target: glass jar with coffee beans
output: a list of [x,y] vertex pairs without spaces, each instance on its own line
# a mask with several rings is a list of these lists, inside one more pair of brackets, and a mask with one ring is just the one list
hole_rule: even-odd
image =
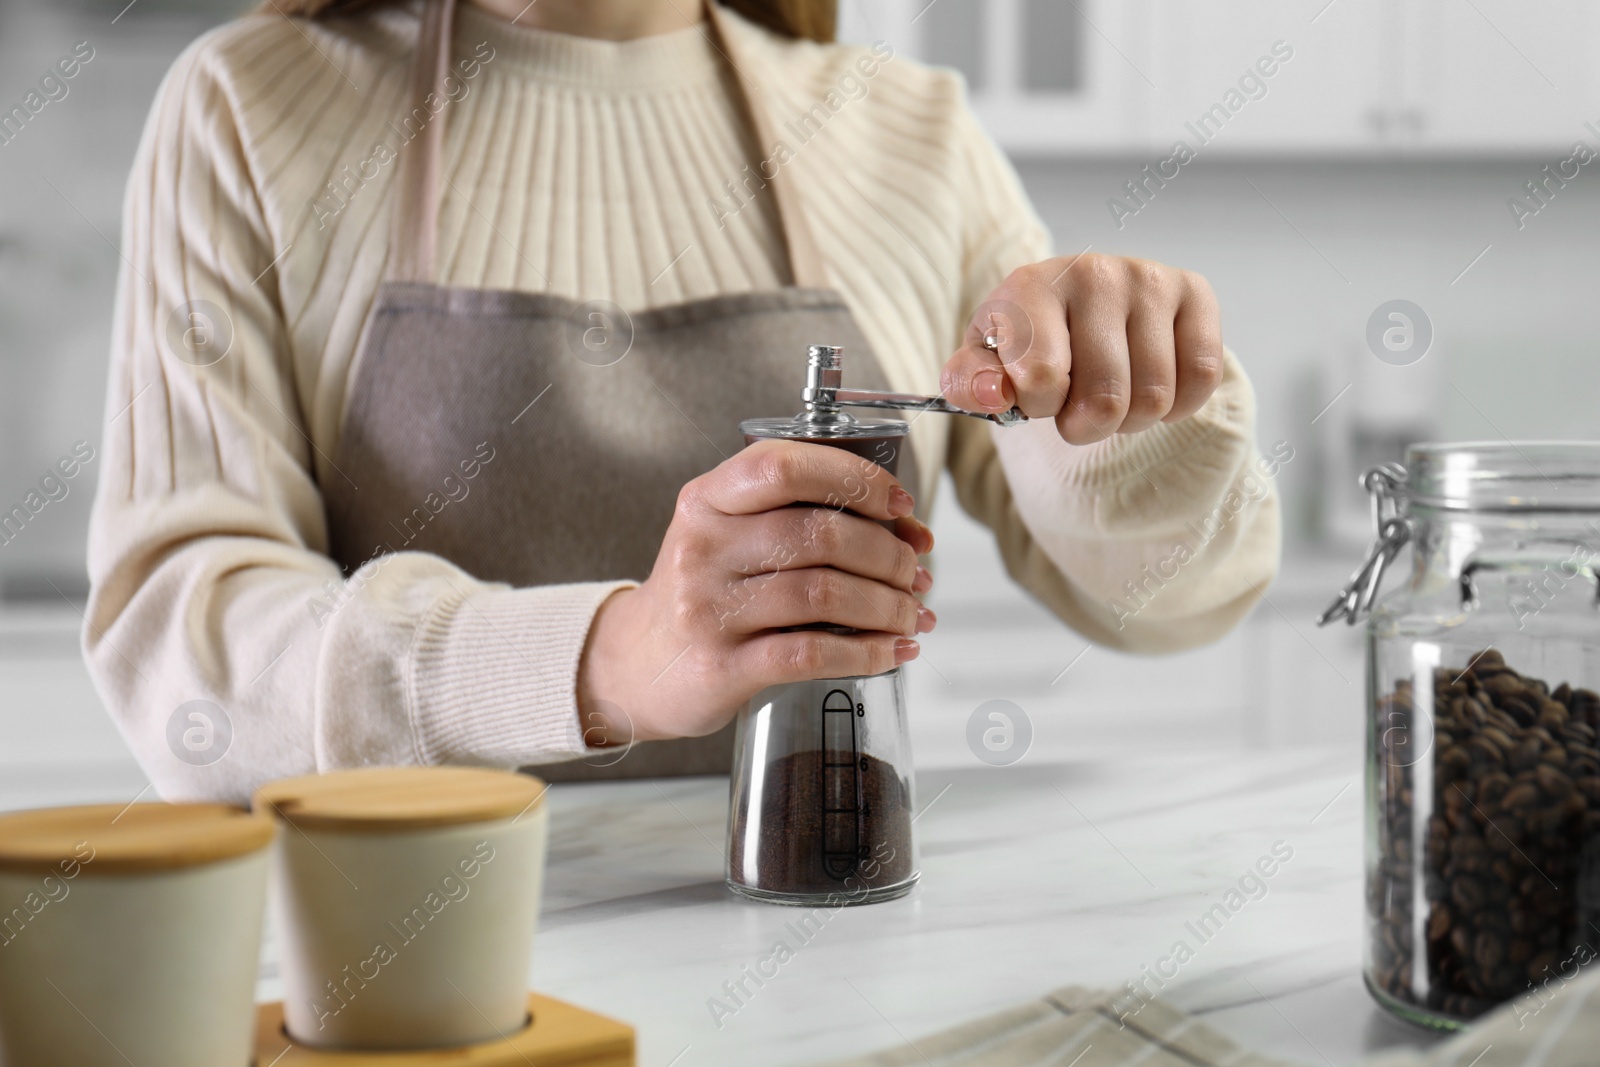
[[[1600,953],[1600,576],[1600,443],[1507,442],[1413,445],[1404,462],[1368,470],[1363,480],[1373,499],[1375,538],[1368,559],[1320,621],[1367,621],[1366,916],[1365,981],[1373,996],[1393,1013],[1425,1025],[1453,1030],[1507,1000],[1547,995]],[[1378,599],[1383,573],[1404,550],[1410,553],[1409,580]]]

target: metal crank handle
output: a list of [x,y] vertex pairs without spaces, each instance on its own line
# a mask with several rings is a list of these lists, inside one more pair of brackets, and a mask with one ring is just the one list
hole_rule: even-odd
[[[841,405],[885,409],[927,411],[980,418],[1008,427],[1028,420],[1019,408],[1013,407],[1007,411],[993,414],[970,411],[954,406],[941,396],[933,396],[837,388],[829,390],[826,400]],[[807,400],[822,399],[806,396]]]

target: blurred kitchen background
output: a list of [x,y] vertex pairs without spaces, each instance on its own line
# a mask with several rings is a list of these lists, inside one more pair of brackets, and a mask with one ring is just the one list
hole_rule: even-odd
[[[1312,622],[1361,555],[1368,519],[1355,474],[1414,440],[1594,437],[1600,378],[1592,312],[1600,286],[1600,166],[1583,165],[1600,146],[1600,4],[1570,0],[843,0],[841,36],[962,70],[984,123],[1012,157],[1064,255],[1084,250],[1143,256],[1204,272],[1221,298],[1227,337],[1257,385],[1261,444],[1293,450],[1276,477],[1287,524],[1283,574],[1245,625],[1215,647],[1148,661],[1089,648],[1009,584],[986,537],[945,497],[937,519],[940,631],[927,639],[913,678],[915,746],[922,765],[971,764],[966,719],[985,700],[1012,700],[1032,721],[1032,760],[1066,759],[1112,749],[1359,746],[1364,678],[1358,633]],[[230,0],[0,0],[0,116],[16,107],[58,60],[86,41],[94,57],[23,129],[0,132],[0,512],[10,511],[79,440],[98,449],[122,189],[149,103],[168,63],[195,36],[244,7]],[[135,794],[145,781],[100,705],[77,655],[86,525],[97,464],[0,549],[0,807]],[[1369,318],[1393,299],[1420,307],[1433,338],[1425,356],[1400,367],[1380,360],[1367,341]],[[1181,139],[1194,158],[1167,163]]]

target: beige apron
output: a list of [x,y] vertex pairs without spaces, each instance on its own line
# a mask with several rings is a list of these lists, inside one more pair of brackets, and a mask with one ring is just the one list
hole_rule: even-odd
[[[889,383],[841,295],[828,287],[822,259],[783,170],[773,181],[794,286],[775,291],[722,296],[632,313],[552,295],[442,287],[434,283],[440,158],[446,109],[401,154],[387,278],[378,291],[353,368],[334,465],[346,475],[323,486],[332,554],[348,573],[375,556],[405,550],[441,555],[477,578],[516,586],[647,578],[671,519],[679,488],[741,449],[740,419],[798,411],[808,343],[839,344],[850,353],[852,385],[887,390]],[[732,763],[732,724],[705,738],[641,743],[626,752],[537,768],[549,780],[727,773]],[[412,75],[416,98],[440,85],[450,63],[454,0],[431,0],[424,8]],[[709,19],[742,87],[752,128],[750,159],[762,159],[773,129],[715,2]],[[916,485],[915,459],[908,448],[901,457],[900,480]]]

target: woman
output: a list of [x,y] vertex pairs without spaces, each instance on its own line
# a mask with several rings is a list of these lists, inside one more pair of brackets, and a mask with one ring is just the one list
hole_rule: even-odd
[[[93,524],[86,652],[103,696],[163,796],[239,798],[261,780],[352,764],[457,762],[658,773],[726,770],[728,722],[754,692],[787,679],[878,673],[911,658],[936,620],[916,599],[930,587],[926,517],[939,470],[951,471],[962,505],[993,528],[1011,573],[1079,633],[1114,648],[1164,652],[1216,638],[1244,614],[1277,567],[1277,504],[1254,470],[1253,399],[1203,279],[1178,269],[1098,254],[1057,260],[1012,171],[974,123],[958,78],[875,48],[833,46],[831,0],[412,0],[406,3],[272,0],[263,12],[207,34],[179,59],[158,94],[128,191],[103,475]],[[816,445],[770,441],[742,451],[738,420],[797,411],[807,342],[844,344],[853,386],[943,393],[973,412],[1020,406],[1032,421],[1006,430],[972,418],[917,418],[900,480],[873,475],[846,512],[833,505],[860,478],[852,456]]]

